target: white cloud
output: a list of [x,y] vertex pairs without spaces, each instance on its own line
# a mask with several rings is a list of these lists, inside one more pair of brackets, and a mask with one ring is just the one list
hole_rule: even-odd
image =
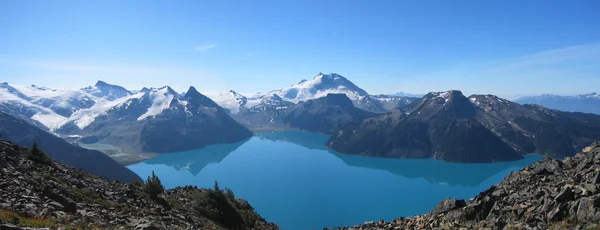
[[217,47],[217,45],[213,44],[208,45],[198,46],[194,48],[194,51],[198,52],[202,52],[207,51],[209,50]]

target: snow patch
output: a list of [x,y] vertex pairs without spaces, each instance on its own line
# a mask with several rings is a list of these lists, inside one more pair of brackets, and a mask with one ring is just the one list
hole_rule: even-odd
[[160,89],[152,89],[152,91],[148,93],[149,98],[152,102],[152,104],[150,108],[148,108],[147,112],[143,114],[139,117],[137,119],[138,121],[143,120],[148,117],[157,115],[161,113],[165,110],[169,108],[170,104],[174,97],[174,95],[170,93],[169,92],[168,87],[164,87]]
[[67,119],[68,118],[59,115],[55,113],[41,112],[39,112],[32,116],[31,119],[35,120],[43,124],[47,127],[52,131],[61,126]]
[[94,121],[96,117],[106,114],[107,111],[113,108],[120,108],[123,106],[129,106],[132,99],[138,99],[142,97],[145,93],[138,93],[133,95],[117,99],[113,101],[106,100],[101,98],[97,100],[95,104],[91,108],[87,109],[82,109],[75,112],[65,123],[73,121],[78,128],[82,129],[86,127]]

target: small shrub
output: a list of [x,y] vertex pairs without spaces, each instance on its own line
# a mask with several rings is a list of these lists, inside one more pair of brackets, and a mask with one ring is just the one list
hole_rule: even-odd
[[144,186],[144,190],[152,199],[156,199],[160,194],[164,192],[164,187],[161,182],[159,178],[155,175],[154,170],[151,177],[150,175],[148,178]]
[[[194,207],[197,212],[201,215],[205,216],[209,219],[216,221],[228,227],[234,227],[245,226],[245,220],[236,207],[232,203],[228,197],[229,196],[220,189],[217,181],[215,180],[214,189],[199,193],[195,198],[195,203]],[[233,192],[230,193],[233,195]]]
[[51,165],[52,164],[52,160],[42,151],[39,149],[36,142],[34,142],[29,152],[29,156],[28,158],[33,161],[43,164]]

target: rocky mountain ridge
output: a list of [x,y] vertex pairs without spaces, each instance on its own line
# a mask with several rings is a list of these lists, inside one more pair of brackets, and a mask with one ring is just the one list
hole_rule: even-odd
[[248,109],[241,110],[238,114],[234,114],[233,117],[248,128],[257,131],[265,131],[295,129],[327,134],[331,134],[342,127],[352,122],[358,121],[375,114],[355,107],[350,99],[344,94],[328,94],[324,97],[313,99],[295,104],[285,101],[280,97],[275,94],[262,96],[260,101]]
[[406,106],[418,98],[404,96],[390,95],[371,95],[341,75],[333,73],[327,74],[320,73],[311,80],[305,79],[296,84],[280,89],[274,90],[264,93],[259,93],[255,95],[247,97],[233,91],[220,93],[206,94],[212,99],[224,108],[228,109],[232,114],[236,114],[246,109],[250,109],[260,102],[261,98],[276,95],[284,101],[297,104],[303,101],[313,100],[324,97],[328,94],[345,94],[353,103],[358,108],[375,113],[383,113],[394,108]]
[[[124,155],[119,160],[123,162],[133,162],[159,153],[186,150],[203,147],[209,144],[236,142],[251,137],[252,133],[229,116],[228,112],[192,87],[183,96],[168,86],[157,88],[145,88],[134,93],[120,86],[112,85],[99,80],[96,85],[77,90],[56,90],[35,86],[13,86],[6,83],[0,84],[0,109],[5,112],[28,122],[72,142],[85,145],[94,144],[106,145],[118,150],[117,154]],[[167,142],[155,140],[171,140]]]
[[520,159],[522,154],[535,153],[557,157],[572,156],[579,149],[600,138],[600,116],[588,114],[571,113],[547,109],[540,106],[522,105],[491,95],[473,95],[467,98],[460,91],[433,92],[405,107],[392,110],[384,114],[366,119],[343,128],[328,140],[328,146],[338,152],[381,157],[422,158],[431,158],[459,162],[482,162],[505,161]]
[[35,149],[28,150],[0,139],[0,229],[21,229],[20,227],[82,229],[279,229],[274,224],[268,223],[255,212],[248,202],[236,198],[230,190],[220,190],[216,184],[214,189],[201,189],[190,186],[166,190],[156,198],[152,198],[141,184],[124,184],[104,179],[51,161],[44,160],[43,156],[35,153]]
[[468,200],[460,200],[449,198],[440,202],[433,210],[426,214],[410,217],[402,217],[389,222],[381,220],[374,222],[369,222],[351,227],[337,228],[351,230],[376,229],[558,229],[596,229],[600,227],[600,142],[596,142],[573,157],[567,157],[562,160],[546,158],[522,170],[513,172],[506,177],[499,183],[484,191],[475,197]]

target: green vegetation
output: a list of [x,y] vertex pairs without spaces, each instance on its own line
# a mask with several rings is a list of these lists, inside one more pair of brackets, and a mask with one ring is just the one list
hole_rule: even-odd
[[148,177],[144,186],[144,191],[153,199],[155,199],[159,197],[157,196],[164,192],[165,189],[160,180],[155,174],[153,170],[152,175]]
[[138,187],[142,188],[144,185],[142,181],[138,180],[134,180],[130,183],[133,185],[137,187]]
[[36,142],[34,142],[30,150],[29,155],[29,159],[43,164],[50,165],[52,164],[52,160],[42,151],[39,149]]
[[237,228],[252,227],[259,218],[259,216],[251,210],[239,209],[233,193],[230,189],[226,188],[225,191],[221,190],[217,181],[215,181],[214,188],[196,194],[194,198],[195,201],[194,208],[199,214],[208,218],[219,222],[230,228]]

